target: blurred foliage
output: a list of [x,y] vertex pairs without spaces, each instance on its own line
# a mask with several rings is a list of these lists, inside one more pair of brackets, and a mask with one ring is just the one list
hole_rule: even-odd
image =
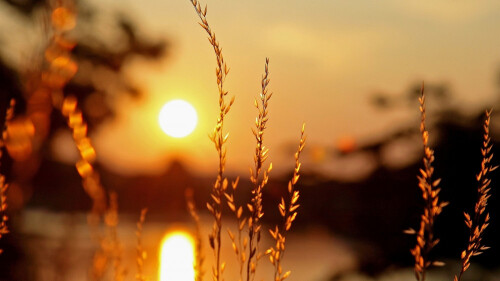
[[[381,91],[373,93],[370,98],[370,101],[373,106],[382,110],[395,108],[403,106],[408,106],[413,109],[415,103],[418,99],[422,85],[422,82],[416,82],[409,85],[407,89],[398,95],[394,95]],[[445,104],[452,97],[451,90],[450,86],[445,82],[438,82],[436,83],[425,83],[426,95],[435,99],[437,99],[440,104]]]
[[[73,50],[72,55],[79,68],[75,77],[64,87],[64,92],[74,94],[82,106],[83,113],[89,124],[90,131],[107,119],[113,117],[115,113],[114,104],[118,96],[127,95],[140,98],[142,91],[141,87],[135,84],[131,78],[127,76],[124,70],[129,62],[135,57],[142,57],[153,62],[167,55],[169,44],[164,38],[145,38],[137,29],[138,24],[119,12],[109,15],[81,1],[77,1],[76,5],[77,17],[77,28],[70,33],[71,40],[76,41],[76,46]],[[23,102],[25,96],[27,75],[30,70],[22,69],[18,66],[9,64],[7,59],[0,56],[0,82],[2,86],[0,90],[0,112],[4,112],[10,99],[14,97],[19,101],[16,112],[23,112],[26,106]],[[36,14],[42,9],[48,10],[49,6],[46,1],[36,0],[1,0],[2,4],[11,6],[18,13],[17,17],[28,24],[36,18]],[[55,112],[52,119],[51,134],[65,124],[64,119]],[[22,38],[22,34],[15,36],[8,32],[0,33],[0,42]],[[43,53],[37,54],[35,49],[32,55],[35,59],[27,64],[36,70],[38,60],[43,57]],[[107,36],[110,28],[116,29],[111,31],[118,36]],[[41,50],[45,50],[44,42],[40,42]],[[103,15],[106,19],[104,26],[102,21]],[[0,117],[0,122],[3,122],[3,117]]]
[[[50,159],[50,142],[60,128],[69,132],[66,119],[59,110],[52,110],[52,106],[59,107],[62,101],[61,94],[75,96],[79,104],[90,135],[99,125],[115,116],[117,100],[124,96],[140,98],[143,92],[141,86],[136,84],[130,74],[131,65],[139,58],[141,63],[155,63],[168,55],[169,41],[157,35],[146,36],[140,29],[140,23],[115,10],[98,9],[85,1],[53,0],[42,1],[32,0],[0,0],[0,8],[10,7],[8,20],[19,22],[18,26],[40,32],[40,39],[30,40],[29,35],[21,32],[10,30],[4,24],[0,30],[0,124],[4,124],[5,112],[11,98],[16,98],[15,118],[9,126],[13,130],[7,148],[11,157],[2,157],[2,170],[12,184],[9,192],[20,196],[10,196],[12,209],[19,209],[29,201],[34,190],[33,183],[43,163]],[[29,46],[27,60],[18,62],[7,55],[16,54],[17,48],[12,46],[19,46],[20,50]],[[65,4],[69,9],[61,9],[58,14],[52,9]],[[36,42],[31,51],[32,40]],[[74,20],[76,13],[76,27]],[[71,52],[69,59],[67,52]]]

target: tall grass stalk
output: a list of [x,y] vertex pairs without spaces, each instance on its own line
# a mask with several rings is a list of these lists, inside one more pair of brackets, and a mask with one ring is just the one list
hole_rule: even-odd
[[95,219],[104,214],[107,208],[106,195],[104,189],[101,184],[99,173],[94,168],[93,164],[96,158],[96,153],[91,141],[87,134],[87,124],[83,118],[82,112],[78,107],[77,99],[73,96],[69,96],[64,99],[61,111],[63,115],[67,118],[67,123],[72,132],[73,139],[79,152],[80,159],[78,161],[75,165],[80,176],[81,176],[84,189],[92,200],[93,204],[91,214]]
[[[1,215],[0,222],[0,239],[5,235],[9,233],[9,229],[7,225],[8,217],[6,213],[7,209],[7,204],[6,200],[7,198],[6,193],[8,188],[8,184],[5,181],[5,177],[4,175],[0,173],[0,217]],[[4,250],[0,248],[0,254],[2,254]]]
[[53,34],[44,53],[44,57],[48,65],[47,69],[42,72],[42,89],[51,93],[53,104],[61,113],[67,119],[67,123],[72,132],[74,141],[80,154],[80,160],[76,163],[76,167],[83,181],[84,188],[93,201],[92,214],[103,215],[107,205],[105,192],[101,186],[98,173],[93,168],[93,163],[96,157],[94,148],[90,140],[87,136],[87,124],[83,118],[82,111],[78,108],[77,99],[73,96],[64,97],[63,88],[67,83],[76,73],[78,66],[71,56],[71,50],[77,45],[66,37],[66,33],[74,28],[76,24],[76,13],[74,9],[72,1],[56,1],[52,7],[50,20]]
[[477,190],[478,194],[478,198],[475,205],[473,216],[464,211],[465,223],[469,230],[469,237],[467,247],[461,254],[461,269],[459,275],[455,275],[454,280],[456,281],[460,281],[465,271],[469,268],[471,257],[479,255],[485,250],[489,249],[489,247],[485,246],[482,241],[484,233],[489,224],[490,216],[486,209],[487,204],[490,197],[490,186],[491,182],[490,177],[491,172],[498,168],[498,166],[492,166],[491,161],[493,156],[492,149],[492,144],[489,133],[491,110],[485,112],[485,120],[483,126],[484,133],[483,136],[483,144],[481,150],[482,159],[480,172],[478,173],[476,177],[478,185]]
[[136,234],[137,240],[136,251],[137,255],[136,259],[137,271],[135,278],[138,281],[146,281],[148,280],[147,276],[144,275],[144,264],[147,257],[147,252],[144,250],[142,242],[143,228],[146,217],[146,216],[148,209],[144,207],[141,211],[139,220],[136,225],[137,227]]
[[414,270],[417,281],[424,281],[426,277],[426,270],[432,265],[438,266],[444,263],[437,261],[432,261],[429,256],[432,249],[439,241],[434,235],[434,225],[436,218],[442,211],[442,209],[449,203],[440,201],[439,194],[441,189],[439,187],[440,179],[434,179],[434,150],[429,145],[429,132],[427,131],[425,123],[426,119],[424,84],[422,84],[421,91],[421,95],[419,98],[421,118],[420,129],[422,137],[424,151],[423,166],[418,177],[419,182],[418,186],[422,192],[422,197],[425,203],[424,212],[421,216],[420,227],[416,233],[412,229],[407,233],[415,233],[417,242],[416,246],[410,251],[415,260]]
[[110,257],[112,261],[113,271],[113,281],[123,281],[126,275],[126,271],[122,263],[122,257],[123,251],[121,243],[119,238],[117,229],[119,221],[118,210],[118,197],[116,192],[111,192],[109,196],[109,206],[105,214],[105,224],[107,228],[107,241],[105,242],[105,246],[108,253],[108,257]]
[[[5,235],[9,233],[9,229],[7,225],[8,217],[6,213],[8,205],[7,204],[7,195],[6,193],[9,185],[5,182],[5,177],[0,171],[0,240],[4,234]],[[8,138],[7,128],[8,124],[12,119],[14,115],[15,100],[11,99],[9,107],[6,112],[5,116],[5,120],[2,130],[1,128],[0,143],[0,162],[3,155],[3,149]],[[3,249],[0,249],[0,254],[3,254]]]
[[281,262],[285,252],[286,234],[291,228],[292,224],[296,218],[299,206],[298,202],[300,195],[299,191],[295,189],[295,187],[299,179],[301,166],[300,159],[300,155],[304,148],[306,140],[305,134],[305,123],[302,127],[300,140],[298,148],[295,154],[295,166],[292,178],[288,183],[288,198],[286,201],[282,196],[279,206],[279,211],[283,219],[283,227],[276,226],[274,230],[268,230],[275,241],[275,245],[267,250],[266,253],[269,257],[270,261],[274,267],[274,281],[282,281],[289,277],[292,271],[283,272],[283,270]]
[[269,59],[266,57],[265,66],[265,71],[261,81],[261,93],[258,101],[255,99],[255,105],[258,111],[258,115],[255,122],[255,127],[252,132],[256,140],[256,145],[254,159],[255,166],[251,173],[250,179],[253,185],[251,204],[247,204],[250,212],[250,216],[248,220],[248,230],[249,236],[248,249],[249,253],[246,270],[247,281],[254,280],[257,266],[260,255],[258,246],[261,238],[261,225],[260,221],[264,214],[262,208],[262,192],[269,179],[269,174],[272,169],[272,164],[262,173],[264,163],[268,157],[268,150],[264,145],[263,139],[268,119],[268,109],[269,101],[273,94],[268,92],[268,86],[270,81],[269,76]]
[[224,120],[230,109],[234,101],[234,95],[228,103],[227,100],[228,93],[224,87],[224,83],[229,70],[224,60],[221,48],[215,34],[210,27],[206,17],[207,13],[207,6],[203,10],[199,1],[195,0],[190,0],[196,11],[201,21],[199,24],[205,30],[208,35],[208,39],[214,51],[217,63],[216,70],[216,74],[219,97],[219,115],[213,132],[209,137],[214,144],[218,155],[219,162],[218,167],[217,177],[212,190],[212,202],[206,204],[209,211],[214,217],[215,221],[213,227],[212,232],[209,236],[209,240],[210,246],[213,250],[215,259],[215,264],[212,269],[212,277],[214,281],[218,281],[222,279],[222,275],[225,267],[225,263],[221,261],[221,240],[222,218],[222,212],[223,202],[228,184],[228,181],[224,174],[226,161],[226,149],[225,145],[229,135],[224,133]]
[[[117,210],[109,209],[105,190],[102,186],[99,173],[94,168],[94,163],[96,159],[96,153],[93,145],[87,134],[88,126],[79,107],[75,96],[64,96],[63,88],[76,73],[78,66],[71,56],[71,51],[77,44],[66,38],[65,34],[76,26],[76,14],[73,1],[56,1],[51,12],[51,23],[53,35],[45,51],[45,58],[50,67],[42,75],[44,85],[51,94],[53,104],[67,120],[67,124],[72,133],[73,139],[79,152],[80,157],[75,166],[82,179],[82,183],[84,190],[92,200],[92,207],[87,218],[92,237],[100,247],[95,253],[89,275],[92,280],[101,280],[105,273],[110,255],[109,247],[106,243],[106,237],[101,232],[100,226],[103,216],[117,216]],[[115,271],[114,280],[121,280],[123,275],[119,259],[113,257]],[[108,236],[108,240],[114,241],[113,237]]]
[[195,260],[193,266],[195,273],[195,281],[203,281],[204,271],[203,267],[204,261],[204,257],[202,249],[203,247],[202,237],[201,230],[201,223],[195,203],[194,198],[193,190],[189,187],[186,191],[186,197],[188,210],[190,215],[195,223],[195,231],[194,235],[195,239]]
[[243,216],[243,207],[238,205],[235,201],[235,195],[238,185],[239,181],[239,177],[237,177],[236,180],[231,183],[232,189],[226,193],[226,198],[228,206],[234,214],[237,221],[237,231],[236,235],[229,229],[227,230],[229,236],[231,240],[233,250],[235,253],[236,257],[239,267],[239,281],[242,281],[244,278],[244,267],[247,256],[246,255],[246,251],[248,244],[248,237],[243,237],[243,231],[245,228],[248,217]]

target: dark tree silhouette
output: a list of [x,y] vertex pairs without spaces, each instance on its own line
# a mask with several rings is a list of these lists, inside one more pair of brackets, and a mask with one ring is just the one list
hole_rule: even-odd
[[[71,54],[79,69],[74,78],[64,85],[63,93],[76,96],[89,126],[89,133],[106,120],[115,116],[115,100],[120,95],[127,95],[138,98],[142,95],[142,87],[125,75],[125,70],[133,57],[148,58],[152,63],[168,55],[169,42],[163,38],[146,38],[137,30],[138,23],[119,13],[104,15],[113,21],[114,32],[120,35],[116,37],[99,36],[100,31],[111,28],[99,26],[99,15],[103,11],[77,0],[74,7],[77,14],[77,25],[68,35],[76,45],[72,50]],[[5,153],[1,160],[0,172],[6,175],[12,185],[9,191],[21,195],[21,203],[15,201],[14,195],[11,199],[9,212],[13,212],[25,204],[29,204],[31,195],[37,192],[40,179],[51,177],[43,174],[43,167],[61,163],[51,163],[47,145],[58,130],[67,127],[65,120],[58,109],[50,111],[50,126],[44,140],[29,159],[17,164]],[[0,124],[4,125],[5,113],[11,98],[16,98],[16,116],[22,116],[27,112],[28,104],[27,100],[34,88],[29,83],[43,68],[44,52],[53,35],[46,29],[46,40],[38,44],[39,49],[33,51],[31,55],[34,61],[26,61],[22,66],[13,64],[7,59],[0,56]],[[18,235],[7,235],[0,243],[5,252],[0,258],[0,280],[33,280],[32,272],[26,269],[30,268],[30,260],[26,255]],[[27,25],[35,23],[40,24],[47,29],[48,23],[38,22],[40,11],[45,8],[48,19],[50,10],[50,1],[34,0],[0,0],[0,4],[11,6],[15,17]],[[88,211],[91,202],[81,189],[69,191],[70,197]],[[5,45],[1,43],[11,40],[22,41],[24,34],[16,34],[0,26],[0,48]],[[67,175],[62,175],[62,182],[68,182],[71,178],[75,183],[79,180],[75,168],[63,165]],[[15,233],[15,228],[10,230]],[[42,194],[49,190],[45,189]]]
[[[136,24],[125,16],[118,13],[111,15],[116,22],[117,31],[122,35],[121,39],[115,40],[108,38],[103,38],[96,33],[100,31],[96,17],[100,12],[93,7],[82,4],[77,6],[78,16],[78,24],[75,30],[71,32],[71,36],[76,42],[76,46],[73,50],[72,55],[80,69],[75,78],[66,85],[64,91],[76,95],[81,105],[90,104],[82,109],[89,122],[89,130],[93,129],[107,119],[114,116],[115,109],[109,96],[121,94],[126,94],[136,97],[140,97],[143,90],[124,74],[123,70],[132,57],[140,56],[154,61],[167,55],[169,44],[165,39],[158,39],[152,40],[141,36],[136,28]],[[26,77],[24,77],[26,70],[9,64],[0,56],[0,78],[1,88],[0,109],[3,113],[9,101],[13,97],[18,100],[17,112],[22,112],[24,108],[23,99],[24,86],[22,82]],[[45,1],[37,0],[1,0],[6,4],[12,6],[19,14],[24,21],[28,22],[32,20],[36,10],[49,8]],[[121,91],[110,91],[99,85],[100,81],[88,76],[98,71],[106,74],[107,83],[112,84],[114,88]],[[63,118],[53,118],[51,126],[51,132],[55,132],[59,127],[64,125]],[[8,40],[11,34],[7,32],[0,38],[0,42]],[[98,106],[97,110],[90,105]],[[38,57],[34,50],[33,56]],[[44,56],[40,52],[39,57]],[[0,122],[4,122],[1,116]]]

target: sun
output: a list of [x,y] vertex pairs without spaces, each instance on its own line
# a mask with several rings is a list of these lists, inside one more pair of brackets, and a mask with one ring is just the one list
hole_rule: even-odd
[[168,135],[172,137],[179,138],[185,137],[192,133],[195,128],[197,124],[198,119],[196,111],[193,106],[189,103],[183,100],[178,99],[167,102],[160,111],[159,116],[159,122],[160,126],[164,132]]

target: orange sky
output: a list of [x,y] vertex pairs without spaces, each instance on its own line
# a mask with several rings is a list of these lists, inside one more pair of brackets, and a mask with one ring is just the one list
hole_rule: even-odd
[[[227,89],[237,99],[225,125],[230,135],[228,150],[229,170],[241,172],[246,176],[251,165],[255,142],[250,131],[256,115],[253,100],[259,92],[265,57],[270,57],[271,89],[274,94],[270,102],[270,119],[265,141],[270,149],[270,158],[277,169],[292,168],[293,152],[283,148],[297,143],[302,122],[306,122],[309,148],[332,147],[341,138],[365,139],[390,132],[398,124],[409,122],[418,123],[418,106],[412,112],[405,108],[383,113],[370,105],[370,97],[376,91],[383,91],[395,96],[404,94],[410,84],[416,81],[447,82],[455,95],[452,102],[468,109],[482,107],[495,101],[495,76],[500,60],[500,1],[414,1],[385,0],[373,1],[308,1],[298,0],[280,1],[258,0],[248,1],[208,0],[208,19],[223,48],[224,56],[231,70],[227,79]],[[215,124],[218,110],[214,55],[204,32],[197,23],[198,18],[188,0],[114,1],[89,1],[102,11],[122,11],[137,22],[144,36],[165,37],[172,43],[170,56],[156,64],[145,64],[139,60],[131,63],[128,69],[130,76],[145,88],[147,94],[139,103],[125,98],[120,101],[118,118],[106,124],[93,136],[99,159],[108,167],[130,173],[159,173],[166,167],[166,160],[180,155],[193,171],[213,173],[216,154],[207,136]],[[188,100],[197,109],[200,123],[192,135],[182,140],[164,136],[157,124],[157,115],[164,102],[178,98]]]

